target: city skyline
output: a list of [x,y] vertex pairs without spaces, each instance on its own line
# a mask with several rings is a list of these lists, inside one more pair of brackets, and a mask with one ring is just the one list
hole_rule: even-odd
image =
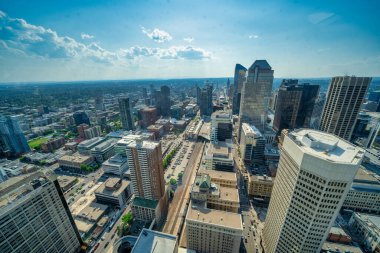
[[[0,62],[3,66],[0,71],[0,82],[66,81],[83,80],[107,80],[128,79],[212,77],[233,76],[233,66],[237,63],[247,66],[255,59],[267,59],[275,71],[277,77],[296,77],[300,78],[325,77],[340,75],[380,76],[380,37],[376,32],[380,22],[376,16],[377,2],[365,4],[354,2],[327,2],[302,4],[290,2],[271,2],[265,3],[241,1],[234,3],[215,4],[215,2],[199,3],[168,2],[164,3],[153,2],[128,4],[117,1],[107,4],[96,2],[47,4],[42,1],[30,3],[20,1],[14,4],[0,3]],[[192,8],[192,13],[185,12]]]

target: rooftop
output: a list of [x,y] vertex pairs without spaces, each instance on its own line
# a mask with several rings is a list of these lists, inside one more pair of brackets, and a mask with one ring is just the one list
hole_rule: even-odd
[[87,159],[92,159],[92,157],[83,155],[66,155],[62,156],[59,160],[64,161],[80,163],[84,163],[85,162],[89,160]]
[[206,223],[212,225],[231,228],[236,229],[243,230],[242,225],[241,215],[236,213],[229,212],[223,211],[192,206],[192,203],[190,203],[186,219]]
[[94,137],[94,138],[87,140],[81,142],[78,146],[79,147],[87,148],[91,148],[100,143],[104,141],[106,139],[102,137]]
[[363,213],[355,213],[356,217],[360,219],[362,222],[366,223],[369,228],[371,228],[371,230],[376,231],[376,233],[379,237],[380,235],[380,216],[376,215],[372,215]]
[[253,125],[250,125],[246,123],[243,123],[242,125],[242,129],[246,136],[247,135],[251,135],[255,138],[262,137],[262,135],[260,131]]
[[298,129],[289,133],[289,137],[295,142],[302,151],[313,156],[333,162],[345,163],[350,164],[355,163],[359,163],[364,154],[364,150],[360,148],[353,145],[347,141],[334,135],[320,131],[309,129]]
[[214,179],[222,179],[236,182],[237,181],[236,174],[233,172],[229,172],[213,170],[208,170],[202,169],[198,171],[200,172],[198,173],[203,174],[207,174],[211,177],[211,181]]
[[133,201],[133,205],[135,206],[146,207],[151,209],[155,209],[158,203],[159,202],[155,200],[151,200],[138,197],[135,197]]
[[379,179],[376,178],[376,174],[370,171],[365,169],[365,168],[361,166],[358,171],[354,179],[354,182],[363,183],[376,184],[380,184],[380,183]]
[[220,196],[220,200],[231,201],[235,202],[239,202],[239,194],[237,189],[235,188],[223,187],[219,187]]
[[91,221],[95,221],[99,220],[102,215],[104,214],[108,207],[109,206],[93,202],[91,204],[81,210],[81,211],[77,216]]
[[129,142],[127,146],[131,148],[135,148],[137,147],[147,149],[154,149],[159,146],[159,144],[161,143],[152,141],[144,140],[140,137],[140,138],[135,139],[130,142]]
[[329,242],[325,242],[322,246],[323,253],[324,252],[329,252],[333,253],[337,252],[342,253],[363,253],[363,251],[357,246],[355,246],[344,244]]
[[118,139],[112,138],[110,139],[109,139],[105,141],[100,143],[91,149],[91,151],[104,151],[108,149],[113,147],[116,144],[117,140]]
[[64,176],[59,176],[57,177],[59,184],[61,188],[64,188],[71,183],[76,180],[77,180],[77,178],[73,176],[69,176],[63,175]]
[[249,69],[251,70],[252,69],[256,67],[258,67],[260,69],[269,69],[270,71],[271,67],[266,60],[255,60],[255,62],[251,65]]
[[220,142],[216,143],[210,143],[209,149],[207,153],[209,153],[211,155],[223,156],[228,157],[230,156],[230,153],[229,148],[228,148],[226,143],[224,142]]
[[132,253],[168,253],[175,252],[177,245],[177,237],[173,235],[163,233],[147,229],[144,228],[141,232],[133,248]]
[[120,178],[109,178],[96,189],[95,194],[101,194],[117,197],[127,188],[130,183],[129,181],[118,179]]

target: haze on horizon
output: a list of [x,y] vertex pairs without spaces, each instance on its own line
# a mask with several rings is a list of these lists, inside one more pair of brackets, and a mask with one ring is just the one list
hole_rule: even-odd
[[380,2],[374,0],[366,1],[264,1],[191,1],[140,1],[134,2],[117,0],[109,1],[77,1],[62,2],[24,1],[0,1],[0,82],[18,82],[134,79],[205,78],[232,76],[234,67],[237,62],[249,68],[255,59],[266,59],[275,71],[275,77],[292,77],[305,78],[328,77],[338,75],[380,76],[380,19],[377,12],[380,6]]

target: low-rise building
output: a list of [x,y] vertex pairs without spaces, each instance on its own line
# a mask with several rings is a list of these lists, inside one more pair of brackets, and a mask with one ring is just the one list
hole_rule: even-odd
[[231,149],[227,144],[226,142],[220,142],[216,143],[210,143],[206,152],[205,159],[205,165],[206,169],[209,169],[225,171],[233,171],[234,169],[234,161]]
[[268,201],[271,196],[272,190],[274,183],[274,181],[272,177],[268,177],[267,175],[250,175],[248,178],[248,194],[253,197],[256,198],[261,198]]
[[170,120],[168,119],[160,118],[162,119],[158,119],[155,123],[155,125],[162,125],[163,127],[164,132],[166,133],[170,131],[171,125]]
[[129,181],[118,179],[120,178],[109,178],[95,190],[95,195],[97,202],[105,204],[113,205],[121,207],[123,207],[127,201],[131,194],[130,183]]
[[0,159],[0,170],[1,170],[5,173],[7,177],[11,177],[16,176],[23,174],[32,172],[38,169],[39,168],[35,165],[23,163],[18,160],[14,160]]
[[84,130],[84,136],[86,139],[90,139],[101,136],[102,133],[101,128],[100,126],[94,126],[90,128]]
[[89,156],[79,155],[81,156],[73,155],[65,155],[60,158],[59,157],[58,163],[61,168],[70,170],[79,171],[81,170],[81,165],[91,165],[94,161],[93,157]]
[[364,246],[369,252],[380,252],[380,216],[361,213],[354,213],[351,217],[349,223],[351,231],[354,231],[355,235],[359,238],[361,242]]
[[155,139],[157,140],[163,136],[164,132],[164,127],[165,126],[161,125],[153,124],[155,125],[151,125],[147,127],[147,130],[155,135]]
[[320,253],[359,253],[363,253],[363,252],[359,246],[350,245],[338,243],[330,242],[325,242],[322,246]]
[[97,137],[81,142],[78,146],[78,152],[82,155],[91,155],[91,149],[92,149],[96,146],[105,141],[105,138],[101,137]]
[[58,176],[57,179],[60,186],[64,193],[65,192],[68,190],[78,182],[78,181],[77,177],[72,176],[68,176],[62,175],[64,176]]
[[49,153],[47,152],[52,152],[57,149],[61,148],[65,143],[65,139],[62,137],[58,138],[51,139],[46,142],[41,144],[41,150],[44,152]]
[[358,171],[351,186],[351,188],[348,193],[343,204],[343,208],[363,212],[368,212],[373,213],[380,214],[380,177],[374,173],[367,170],[361,167]]
[[65,144],[64,147],[65,150],[70,150],[74,152],[78,151],[77,150],[78,143],[76,142],[69,142]]
[[221,186],[221,187],[236,188],[237,188],[237,180],[236,173],[232,172],[221,171],[213,170],[209,170],[201,169],[199,172],[199,174],[206,174],[210,176],[211,180],[211,182],[215,183]]
[[114,139],[112,138],[102,142],[91,149],[91,154],[95,159],[97,162],[101,163],[103,162],[115,154],[115,148],[114,148],[117,141],[117,139]]
[[102,168],[104,172],[104,173],[117,175],[119,176],[123,176],[124,174],[128,169],[128,161],[126,156],[123,156],[119,154],[117,154],[111,157],[102,164]]
[[132,253],[144,253],[148,252],[157,253],[178,253],[178,246],[177,237],[173,235],[159,232],[148,229],[143,228],[137,240],[132,249]]
[[159,202],[158,200],[153,200],[137,197],[135,197],[131,206],[134,217],[138,220],[146,221],[150,221],[155,220],[153,219],[160,220],[161,219],[161,215],[160,211]]
[[232,253],[239,252],[239,250],[243,228],[240,214],[198,207],[194,206],[190,203],[186,217],[186,236],[187,248],[197,252],[210,253],[216,252],[221,253]]
[[332,242],[347,244],[349,244],[352,240],[352,238],[340,227],[341,226],[336,224],[335,226],[332,226],[329,232],[327,239],[327,241]]

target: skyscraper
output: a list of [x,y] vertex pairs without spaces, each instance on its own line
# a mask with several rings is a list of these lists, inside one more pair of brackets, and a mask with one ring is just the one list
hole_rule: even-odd
[[29,146],[26,139],[19,125],[18,120],[14,117],[0,115],[0,156],[11,155],[17,155],[31,151]]
[[211,116],[211,115],[213,111],[212,94],[213,90],[213,86],[207,83],[200,91],[200,112],[201,116]]
[[143,139],[139,137],[129,143],[126,149],[126,153],[128,158],[128,165],[130,170],[132,186],[136,197],[153,200],[159,200],[164,194],[165,189],[164,172],[162,161],[161,143],[143,140]]
[[104,101],[102,96],[98,96],[97,98],[96,96],[95,103],[95,109],[99,111],[103,111],[105,110]]
[[85,124],[90,125],[90,121],[87,114],[83,111],[78,111],[73,114],[74,121],[76,126],[79,126],[81,124]]
[[343,76],[333,77],[330,84],[321,120],[320,130],[337,135],[347,140],[350,140],[357,117],[367,91],[372,79],[373,78],[367,77]]
[[248,123],[255,126],[257,128],[263,133],[265,129],[265,126],[267,118],[267,112],[269,104],[269,99],[270,99],[273,81],[273,74],[274,72],[271,67],[266,60],[256,60],[251,66],[248,70],[248,74],[246,80],[243,85],[241,98],[239,120],[239,133],[241,132],[241,123]]
[[264,154],[266,141],[265,138],[255,126],[244,123],[243,122],[242,127],[240,143],[240,148],[241,156],[246,163],[256,165],[262,165],[264,162]]
[[266,253],[290,252],[309,253],[319,252],[328,235],[329,231],[335,220],[359,168],[364,154],[363,150],[334,135],[310,129],[297,129],[284,137],[278,170],[273,189],[262,237],[264,249]]
[[119,98],[118,100],[120,112],[120,116],[123,129],[128,130],[134,130],[134,125],[131,113],[131,107],[129,98],[125,97],[126,98]]
[[245,82],[246,73],[247,69],[243,66],[240,64],[236,64],[235,69],[234,77],[233,92],[233,99],[232,110],[233,114],[239,114],[240,108],[241,98],[241,94],[243,86],[244,80]]
[[322,93],[322,91],[317,98],[315,102],[314,107],[311,118],[310,123],[310,128],[318,130],[320,126],[321,118],[323,111],[324,106],[326,99],[326,93]]
[[217,111],[212,114],[211,119],[211,123],[210,136],[211,142],[216,143],[220,141],[225,141],[228,139],[232,139],[232,133],[233,129],[232,120],[232,116],[230,112],[222,111]]
[[282,129],[309,128],[312,114],[316,98],[317,98],[319,90],[319,85],[303,84],[298,84],[298,80],[285,80],[285,78],[282,82],[278,92],[277,103],[277,108],[275,111],[275,115],[273,125],[274,130],[280,133]]
[[159,111],[162,116],[170,116],[170,108],[171,104],[170,97],[170,88],[167,86],[161,86],[160,97],[160,104],[159,102],[160,107]]
[[82,243],[81,238],[70,212],[70,211],[55,175],[39,172],[13,178],[12,184],[9,180],[0,185],[0,230],[2,234],[0,242],[0,252],[59,252],[74,253],[79,251]]

